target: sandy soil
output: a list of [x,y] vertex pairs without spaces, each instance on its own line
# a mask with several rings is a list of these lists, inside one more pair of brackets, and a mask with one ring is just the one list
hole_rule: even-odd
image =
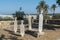
[[16,34],[15,32],[14,34],[13,27],[14,26],[7,28],[4,29],[0,28],[0,40],[4,40],[2,39],[9,40],[60,40],[60,28],[55,28],[55,30],[51,29],[46,29],[42,30],[46,33],[45,34],[40,36],[41,37],[33,36],[34,33],[31,34],[27,33],[26,33],[24,37],[21,37],[19,33],[19,28]]

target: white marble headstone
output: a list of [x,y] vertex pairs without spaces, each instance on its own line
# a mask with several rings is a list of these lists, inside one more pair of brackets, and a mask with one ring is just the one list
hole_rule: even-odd
[[42,32],[43,30],[43,14],[41,14],[43,13],[39,14],[39,30],[38,28],[39,32],[39,35],[44,35],[44,32]]
[[31,18],[30,14],[28,18],[29,26],[29,30],[31,30],[32,29],[31,24]]
[[14,26],[14,31],[16,34],[17,30],[17,17],[15,17]]
[[39,32],[42,32],[43,24],[43,15],[41,14],[39,14]]
[[25,33],[25,28],[24,27],[23,20],[21,20],[20,31],[20,35],[23,37]]

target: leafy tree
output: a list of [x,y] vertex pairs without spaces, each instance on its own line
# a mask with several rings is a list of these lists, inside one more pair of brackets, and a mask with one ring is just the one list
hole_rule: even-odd
[[13,17],[17,17],[17,20],[23,20],[24,19],[24,15],[25,15],[24,11],[20,11],[22,10],[22,8],[21,6],[19,11],[15,11],[17,12],[14,14],[13,13]]
[[51,7],[51,8],[53,12],[53,16],[54,18],[54,14],[56,9],[56,5],[54,3]]
[[17,17],[17,20],[23,20],[25,18],[23,18],[25,14],[25,13],[20,11],[16,11],[16,13],[12,15],[15,17]]

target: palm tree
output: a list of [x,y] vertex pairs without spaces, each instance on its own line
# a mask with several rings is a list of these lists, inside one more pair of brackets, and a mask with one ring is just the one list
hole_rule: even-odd
[[37,7],[38,8],[36,8],[39,13],[40,15],[40,13],[44,8],[45,2],[43,1],[41,1]]
[[49,6],[46,4],[44,9],[46,10],[44,10],[47,15]]
[[49,6],[48,6],[46,3],[44,12],[45,14],[45,21],[47,24],[48,14],[47,16]]
[[39,15],[41,12],[42,11],[43,11],[45,3],[45,1],[41,1],[37,7],[36,8],[39,13],[37,16],[37,20],[39,16]]
[[48,5],[44,2],[46,1],[41,1],[37,7],[36,8],[40,15],[41,10],[42,11],[47,11],[48,7]]
[[54,14],[56,9],[56,5],[54,3],[51,7],[51,8],[53,12],[53,16],[54,18]]
[[48,17],[47,13],[48,13],[49,6],[46,4],[44,8],[44,18],[47,19]]
[[[46,1],[42,0],[36,8],[40,15],[41,11],[43,11],[43,13],[47,12],[46,13],[48,12],[48,5],[44,2]],[[47,15],[46,14],[46,16],[47,16]]]

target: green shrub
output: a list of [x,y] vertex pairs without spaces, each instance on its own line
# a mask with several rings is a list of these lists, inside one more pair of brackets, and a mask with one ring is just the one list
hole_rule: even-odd
[[54,19],[60,19],[60,15],[55,15],[51,18]]
[[0,17],[0,21],[4,21],[13,20],[13,18],[9,17],[3,17],[5,18]]
[[50,17],[46,14],[43,15],[45,21],[45,19],[50,19]]
[[12,15],[15,17],[17,17],[17,20],[23,20],[24,18],[25,13],[20,11],[18,11],[14,14]]
[[2,16],[1,18],[0,16],[0,21],[3,20]]

